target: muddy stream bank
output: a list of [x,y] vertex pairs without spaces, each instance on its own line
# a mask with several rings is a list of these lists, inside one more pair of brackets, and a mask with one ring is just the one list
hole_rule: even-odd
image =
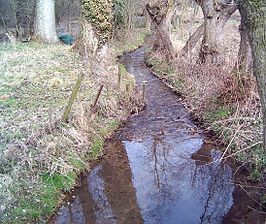
[[146,109],[139,114],[131,116],[125,124],[115,132],[111,139],[106,142],[103,159],[97,163],[89,173],[81,177],[81,185],[71,194],[69,202],[62,207],[54,218],[52,223],[59,224],[68,224],[72,223],[83,224],[87,223],[92,224],[97,223],[101,224],[122,223],[132,224],[143,223],[169,224],[226,223],[264,223],[266,217],[261,213],[257,213],[254,209],[257,205],[255,201],[238,187],[234,179],[235,168],[227,162],[221,163],[217,162],[222,155],[215,145],[206,143],[206,137],[193,123],[178,96],[151,73],[144,63],[144,47],[135,51],[124,56],[123,61],[128,71],[135,76],[138,86],[141,86],[143,81],[147,81],[146,100]]

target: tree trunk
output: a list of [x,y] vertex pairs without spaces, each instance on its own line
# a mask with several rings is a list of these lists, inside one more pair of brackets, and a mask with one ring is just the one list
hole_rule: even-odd
[[58,41],[57,35],[56,33],[55,14],[55,1],[53,0],[39,0],[37,1],[36,14],[36,28],[35,32],[36,36],[40,38],[44,41],[49,43],[53,43]]
[[200,60],[203,62],[213,62],[218,59],[217,58],[219,53],[218,38],[218,30],[216,24],[217,18],[218,16],[215,11],[214,6],[213,0],[204,0],[201,6],[204,16],[204,32],[201,49],[200,52]]
[[148,30],[152,29],[151,28],[151,20],[149,15],[146,9],[147,8],[144,8],[145,22],[145,28]]
[[264,150],[266,153],[266,19],[265,21],[266,15],[266,0],[241,0],[240,3],[240,12],[243,20],[246,25],[251,47],[253,59],[253,72],[256,78],[261,101],[261,105],[263,116],[263,131],[264,135],[263,136]]
[[243,20],[242,18],[241,22],[241,26],[240,24],[239,30],[241,37],[240,45],[239,47],[238,58],[236,63],[234,67],[234,71],[241,73],[248,73],[251,69],[252,65],[252,59],[250,43],[249,42],[247,30]]
[[128,31],[133,29],[133,20],[134,12],[132,0],[127,0],[127,13],[126,11],[127,15],[127,29]]
[[[196,30],[189,38],[186,44],[181,51],[181,55],[185,56],[186,55],[190,55],[192,50],[193,50],[199,40],[204,34],[204,24],[201,24]],[[219,18],[220,19],[216,20],[216,28],[217,26],[221,33],[225,25],[228,20],[237,9],[237,5],[232,5],[221,9],[221,11],[219,13]]]
[[187,55],[191,54],[192,48],[193,50],[195,46],[200,38],[203,36],[204,32],[204,24],[203,24],[199,26],[196,30],[189,38],[185,45],[182,49],[181,52],[182,55]]
[[151,21],[154,26],[156,33],[157,40],[155,42],[154,48],[159,48],[164,51],[166,51],[166,55],[169,59],[173,57],[175,52],[173,44],[170,38],[171,22],[172,18],[176,11],[176,5],[174,4],[168,6],[164,10],[164,8],[157,5],[153,6],[148,5],[147,3],[146,8],[147,10],[151,19]]
[[204,16],[204,33],[201,47],[200,56],[200,61],[204,63],[208,62],[212,63],[217,62],[220,54],[220,38],[223,33],[223,29],[226,22],[237,9],[237,5],[234,3],[226,5],[221,4],[219,5],[216,1],[212,0],[204,0],[200,2],[200,3]]

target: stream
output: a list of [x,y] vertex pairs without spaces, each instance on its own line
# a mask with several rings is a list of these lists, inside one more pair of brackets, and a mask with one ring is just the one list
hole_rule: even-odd
[[132,224],[144,223],[153,224],[189,224],[208,223],[212,224],[227,223],[264,223],[262,218],[252,213],[248,214],[243,205],[249,200],[235,187],[233,167],[227,162],[218,163],[222,153],[215,145],[208,143],[204,134],[193,123],[180,98],[160,80],[151,73],[144,63],[144,46],[135,51],[124,56],[123,61],[129,73],[134,74],[138,86],[141,87],[143,81],[147,81],[145,101],[146,105],[145,110],[136,115],[132,115],[122,127],[118,129],[105,145],[103,158],[93,166],[91,171],[81,177],[80,186],[75,189],[67,203],[59,209],[53,220],[53,224],[68,224],[72,223],[83,224],[87,223],[92,224],[96,223],[103,224],[123,223]]

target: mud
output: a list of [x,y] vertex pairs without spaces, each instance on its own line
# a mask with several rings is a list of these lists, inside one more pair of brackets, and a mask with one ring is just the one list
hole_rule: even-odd
[[144,64],[144,46],[134,52],[124,56],[123,61],[128,71],[135,76],[138,86],[141,87],[143,81],[147,81],[146,100],[145,110],[138,114],[131,116],[123,127],[122,127],[106,142],[103,159],[93,167],[92,171],[81,177],[81,186],[76,189],[71,196],[69,201],[62,207],[54,218],[52,223],[61,224],[75,223],[79,224],[88,223],[92,224],[127,223],[189,224],[206,223],[265,223],[265,214],[254,209],[258,207],[257,202],[251,199],[239,186],[234,179],[235,167],[228,162],[218,163],[221,153],[217,147],[213,144],[206,143],[206,137],[192,122],[187,111],[182,104],[182,100],[150,72]]

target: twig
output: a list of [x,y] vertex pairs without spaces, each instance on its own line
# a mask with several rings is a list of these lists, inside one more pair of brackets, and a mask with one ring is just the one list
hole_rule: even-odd
[[238,117],[234,118],[230,118],[226,119],[213,122],[213,124],[219,124],[225,122],[232,122],[236,120],[246,120],[250,121],[248,120],[252,121],[256,121],[257,119],[250,117]]
[[252,145],[247,147],[243,149],[233,153],[225,157],[224,159],[226,159],[233,156],[234,155],[235,155],[246,150],[250,149],[259,144],[262,144],[262,141],[258,141],[260,142],[257,142],[253,144]]
[[249,198],[257,204],[261,206],[262,208],[266,208],[265,206],[258,201],[254,199],[254,198],[250,196],[249,192],[241,185],[239,183],[239,185],[244,192],[249,196]]
[[225,155],[230,147],[236,136],[238,132],[242,126],[238,126],[240,127],[238,128],[230,142],[222,155],[222,156],[219,161],[220,163],[222,161]]
[[266,212],[264,212],[255,208],[252,207],[248,205],[247,207],[251,209],[256,211],[257,212],[261,213],[262,214],[266,214]]
[[104,85],[102,83],[98,91],[98,92],[94,103],[92,107],[94,110],[97,104],[102,91]]
[[142,84],[142,101],[145,102],[145,95],[147,83],[147,81],[143,81]]

